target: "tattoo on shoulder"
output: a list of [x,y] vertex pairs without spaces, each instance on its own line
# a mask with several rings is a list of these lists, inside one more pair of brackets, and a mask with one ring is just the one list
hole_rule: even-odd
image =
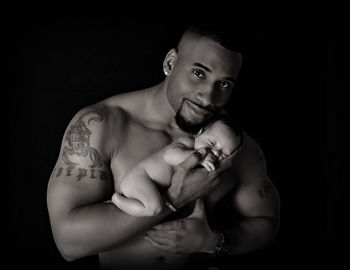
[[269,183],[265,183],[257,192],[262,199],[266,199],[264,198],[268,197],[272,190],[272,184],[268,182]]
[[96,110],[92,109],[82,113],[76,122],[70,126],[68,130],[64,139],[68,145],[63,148],[63,153],[62,157],[64,161],[68,166],[73,167],[78,166],[79,164],[71,160],[74,155],[80,157],[85,157],[89,158],[92,163],[89,167],[92,168],[97,168],[102,166],[102,162],[101,157],[97,150],[90,146],[90,139],[91,131],[87,128],[91,121],[101,122],[103,121],[103,117],[102,113]]
[[79,181],[85,178],[87,179],[94,180],[107,181],[112,179],[111,173],[107,171],[103,170],[92,169],[82,168],[77,168],[74,166],[69,166],[64,168],[62,167],[54,168],[51,174],[50,178],[56,178],[62,176],[70,176]]

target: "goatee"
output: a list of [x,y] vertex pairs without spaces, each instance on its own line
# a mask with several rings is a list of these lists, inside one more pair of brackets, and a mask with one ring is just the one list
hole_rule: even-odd
[[199,123],[192,123],[189,121],[183,116],[182,116],[180,112],[182,110],[178,110],[175,116],[175,121],[179,128],[187,133],[194,135],[198,133],[200,129],[204,127],[211,122],[214,117],[215,114],[212,114],[211,116]]

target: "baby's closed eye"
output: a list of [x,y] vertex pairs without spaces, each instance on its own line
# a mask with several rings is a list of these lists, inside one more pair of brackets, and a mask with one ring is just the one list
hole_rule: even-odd
[[228,157],[228,155],[224,153],[221,153],[221,155],[223,159]]

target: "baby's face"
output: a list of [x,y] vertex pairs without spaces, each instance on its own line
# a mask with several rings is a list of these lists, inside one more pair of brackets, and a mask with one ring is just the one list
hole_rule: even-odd
[[235,135],[232,129],[219,120],[214,123],[206,130],[195,138],[194,149],[204,148],[210,148],[215,156],[217,156],[219,160],[224,159],[232,153],[236,147],[235,142]]

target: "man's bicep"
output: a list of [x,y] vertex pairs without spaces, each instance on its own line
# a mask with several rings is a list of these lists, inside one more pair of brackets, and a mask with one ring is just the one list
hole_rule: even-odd
[[241,153],[241,157],[237,163],[239,168],[238,176],[239,180],[236,190],[232,198],[232,202],[241,215],[247,217],[279,217],[279,194],[268,175],[265,157],[261,148],[251,137],[245,136],[246,140],[243,146],[244,148]]
[[232,198],[232,202],[234,206],[237,210],[239,214],[245,217],[264,217],[277,218],[279,215],[279,196],[277,191],[269,177],[265,175],[265,178],[249,184],[247,185],[238,186]]
[[75,167],[67,166],[61,162],[58,162],[51,175],[48,188],[48,203],[57,207],[60,205],[68,210],[74,209],[76,207],[99,202],[109,199],[113,185],[112,176],[109,170],[102,167],[101,169],[92,169],[83,165],[83,164]]
[[87,108],[79,112],[72,120],[68,126],[63,138],[59,157],[55,167],[52,171],[48,188],[48,203],[49,209],[54,211],[59,208],[70,210],[76,207],[104,200],[109,197],[113,184],[112,176],[109,167],[107,155],[104,150],[104,146],[103,142],[105,138],[104,131],[105,121],[103,113],[93,108]]

